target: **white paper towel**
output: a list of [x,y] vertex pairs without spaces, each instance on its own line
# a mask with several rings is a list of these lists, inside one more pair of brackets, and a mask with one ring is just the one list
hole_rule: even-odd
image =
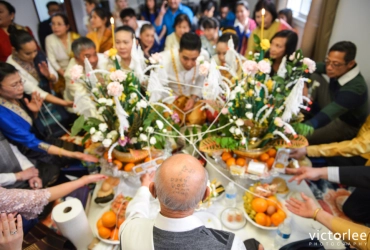
[[80,200],[74,198],[66,201],[54,207],[52,211],[52,218],[53,220],[64,237],[68,238],[75,246],[79,250],[86,250],[93,239],[93,235],[86,215],[82,204]]

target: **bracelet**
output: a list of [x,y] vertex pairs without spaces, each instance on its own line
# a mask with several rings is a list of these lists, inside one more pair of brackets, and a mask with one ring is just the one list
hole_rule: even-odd
[[317,208],[314,213],[313,218],[313,220],[317,221],[316,220],[316,219],[318,212],[322,210],[322,208]]
[[62,154],[63,148],[60,148],[59,151],[59,155],[58,153],[59,157],[62,157]]

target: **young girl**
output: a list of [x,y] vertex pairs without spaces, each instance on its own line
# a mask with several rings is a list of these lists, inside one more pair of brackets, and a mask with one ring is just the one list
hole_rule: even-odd
[[190,32],[191,28],[191,23],[189,17],[185,14],[179,14],[175,19],[174,25],[175,31],[166,38],[165,47],[164,51],[165,50],[177,49],[180,47],[179,43],[181,38],[183,34]]
[[251,33],[256,27],[257,26],[254,20],[249,18],[250,13],[249,8],[249,3],[243,0],[241,0],[236,3],[236,19],[234,23],[234,27],[239,37],[238,51],[240,54],[244,54],[248,44],[249,38],[250,36],[252,41],[254,37],[251,37]]
[[101,8],[97,8],[92,11],[91,16],[90,23],[91,21],[91,26],[94,30],[85,36],[89,38],[95,43],[96,47],[96,51],[99,53],[103,53],[108,50],[112,48],[113,44],[112,39],[112,32],[110,28],[109,27],[110,23],[109,21],[110,15],[105,9]]

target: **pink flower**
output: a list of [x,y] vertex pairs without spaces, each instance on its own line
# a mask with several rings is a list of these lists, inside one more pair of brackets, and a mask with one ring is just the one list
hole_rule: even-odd
[[122,139],[121,141],[120,137],[118,141],[119,143],[119,145],[123,147],[128,143],[130,142],[130,141],[129,137],[125,136],[123,141]]
[[124,88],[123,87],[119,82],[113,82],[109,83],[107,87],[108,93],[108,95],[112,96],[117,97],[121,96],[122,93]]
[[154,53],[154,55],[153,53],[149,59],[150,63],[153,64],[157,64],[161,62],[162,61],[162,57],[160,53]]
[[180,119],[178,113],[174,112],[171,117],[171,118],[175,123],[179,123],[180,121]]
[[313,73],[316,69],[316,63],[312,60],[306,57],[303,60],[303,64],[307,66],[309,73]]
[[284,125],[284,124],[281,118],[280,117],[276,117],[278,118],[275,118],[274,123],[276,126],[281,127]]
[[245,73],[249,75],[255,75],[258,71],[258,66],[256,62],[251,60],[248,60],[244,62],[242,66]]
[[270,62],[269,62],[265,60],[260,60],[262,61],[258,62],[258,67],[259,71],[260,71],[265,74],[266,74],[270,73],[271,69],[271,65]]
[[204,61],[203,63],[199,65],[199,74],[203,76],[207,76],[208,74],[210,65],[208,61]]
[[223,108],[221,111],[221,113],[225,115],[229,113],[229,110],[227,108]]
[[110,79],[113,81],[121,82],[125,80],[126,80],[127,76],[128,75],[121,70],[117,70],[113,72],[110,75]]
[[71,75],[71,79],[74,81],[75,81],[82,77],[83,73],[83,67],[80,65],[76,65],[72,67],[70,71]]

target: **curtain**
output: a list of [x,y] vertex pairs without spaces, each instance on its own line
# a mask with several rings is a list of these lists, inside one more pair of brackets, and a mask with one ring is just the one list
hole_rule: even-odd
[[326,55],[330,38],[334,23],[335,19],[336,12],[339,0],[321,1],[323,0],[312,0],[311,6],[306,22],[303,35],[301,47],[304,55],[316,61],[323,61]]

